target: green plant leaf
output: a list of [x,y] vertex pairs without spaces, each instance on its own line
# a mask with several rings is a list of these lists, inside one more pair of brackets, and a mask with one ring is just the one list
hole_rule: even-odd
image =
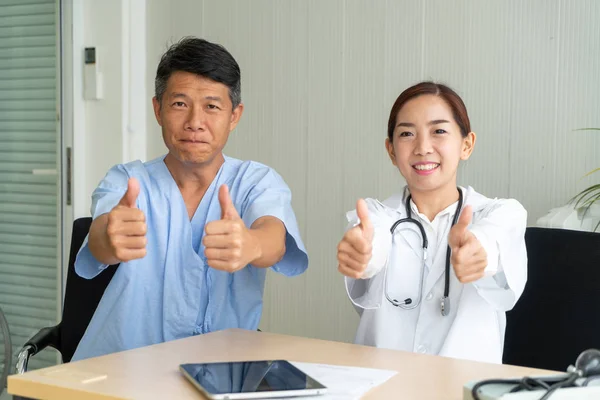
[[593,196],[594,192],[596,191],[600,191],[600,184],[596,184],[589,187],[585,189],[573,197],[570,201],[570,202],[575,201],[578,203],[582,202],[586,197],[590,195]]
[[600,185],[595,185],[591,187],[584,190],[572,198],[571,202],[575,201],[575,208],[579,208],[581,206],[587,206],[591,200],[592,200],[600,194]]
[[584,177],[586,177],[598,171],[600,171],[600,168],[597,168],[585,174]]
[[[595,203],[600,201],[600,184],[596,184],[584,190],[573,197],[569,202],[570,203],[576,202],[574,207],[577,209],[580,208],[584,209],[583,217],[585,217],[589,211],[590,207]],[[600,131],[600,128],[591,128],[580,128],[574,130],[576,131]],[[600,171],[600,168],[597,168],[584,175],[581,179],[587,177],[596,172]],[[593,230],[596,231],[600,226],[600,221]]]
[[[584,190],[572,198],[570,202],[575,201],[575,209],[583,208],[583,214],[582,218],[586,217],[592,205],[597,202],[600,202],[600,184],[596,184]],[[600,225],[600,221],[593,230],[596,231]]]

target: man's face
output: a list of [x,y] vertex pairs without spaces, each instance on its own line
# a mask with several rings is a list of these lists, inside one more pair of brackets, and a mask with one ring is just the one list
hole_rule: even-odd
[[153,97],[153,107],[158,124],[162,127],[162,135],[170,155],[183,164],[209,164],[216,156],[220,154],[227,141],[229,134],[236,126],[243,112],[243,104],[233,109],[227,86],[195,74],[181,71],[177,71],[171,75],[167,82],[167,87],[160,102]]

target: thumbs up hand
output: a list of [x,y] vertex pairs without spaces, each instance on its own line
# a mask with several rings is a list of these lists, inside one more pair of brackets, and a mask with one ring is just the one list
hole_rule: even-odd
[[471,206],[466,206],[463,210],[456,224],[451,228],[448,239],[448,243],[451,249],[451,262],[458,280],[462,283],[469,283],[477,280],[483,277],[485,269],[487,265],[487,253],[475,235],[467,229],[471,222],[473,214]]
[[361,223],[347,231],[338,245],[337,257],[338,261],[338,271],[344,275],[356,279],[361,278],[372,256],[372,243],[374,235],[374,229],[369,217],[368,208],[365,200],[359,199],[356,206],[357,215]]
[[106,229],[107,241],[110,251],[111,258],[123,262],[130,261],[136,259],[143,258],[146,254],[146,226],[144,213],[136,207],[136,201],[140,191],[140,186],[138,181],[134,178],[130,178],[128,182],[128,187],[126,192],[119,202],[108,214]]
[[256,238],[251,234],[249,229],[245,225],[234,205],[231,199],[227,185],[220,186],[218,197],[221,210],[221,219],[207,223],[205,227],[205,234],[203,241],[205,248],[204,252],[208,265],[213,268],[229,272],[234,272],[243,268],[261,256],[261,247]]

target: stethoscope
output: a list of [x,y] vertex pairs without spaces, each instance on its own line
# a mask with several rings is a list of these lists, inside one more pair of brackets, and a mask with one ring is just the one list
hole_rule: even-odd
[[[410,193],[407,197],[405,205],[407,217],[399,220],[394,223],[390,230],[393,238],[394,232],[399,225],[406,222],[415,224],[421,233],[423,251],[422,264],[418,296],[414,302],[410,297],[403,301],[399,301],[390,297],[388,291],[388,275],[386,272],[385,281],[385,287],[384,291],[387,299],[394,306],[407,310],[411,310],[419,306],[421,302],[423,286],[424,282],[425,264],[427,257],[428,240],[424,228],[420,222],[412,217],[410,204],[411,198]],[[444,317],[448,315],[450,311],[449,289],[450,279],[450,264],[451,250],[449,244],[446,251],[445,270],[445,277],[444,294],[440,301],[441,313]],[[458,202],[451,227],[457,223],[462,206],[463,200],[463,196],[462,191],[458,188],[459,197]]]

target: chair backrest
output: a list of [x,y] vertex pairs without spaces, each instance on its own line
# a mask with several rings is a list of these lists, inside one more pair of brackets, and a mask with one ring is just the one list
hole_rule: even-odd
[[118,265],[111,266],[94,278],[89,280],[81,277],[75,272],[74,266],[77,254],[83,243],[90,229],[92,218],[87,217],[75,220],[73,226],[64,302],[60,338],[60,351],[64,362],[70,361],[97,307],[104,292],[117,269]]
[[580,352],[589,348],[600,348],[600,233],[544,228],[528,228],[525,235],[528,258],[528,281],[522,296],[514,308],[507,313],[507,325],[504,348],[503,363],[509,364],[563,371],[575,361]]

